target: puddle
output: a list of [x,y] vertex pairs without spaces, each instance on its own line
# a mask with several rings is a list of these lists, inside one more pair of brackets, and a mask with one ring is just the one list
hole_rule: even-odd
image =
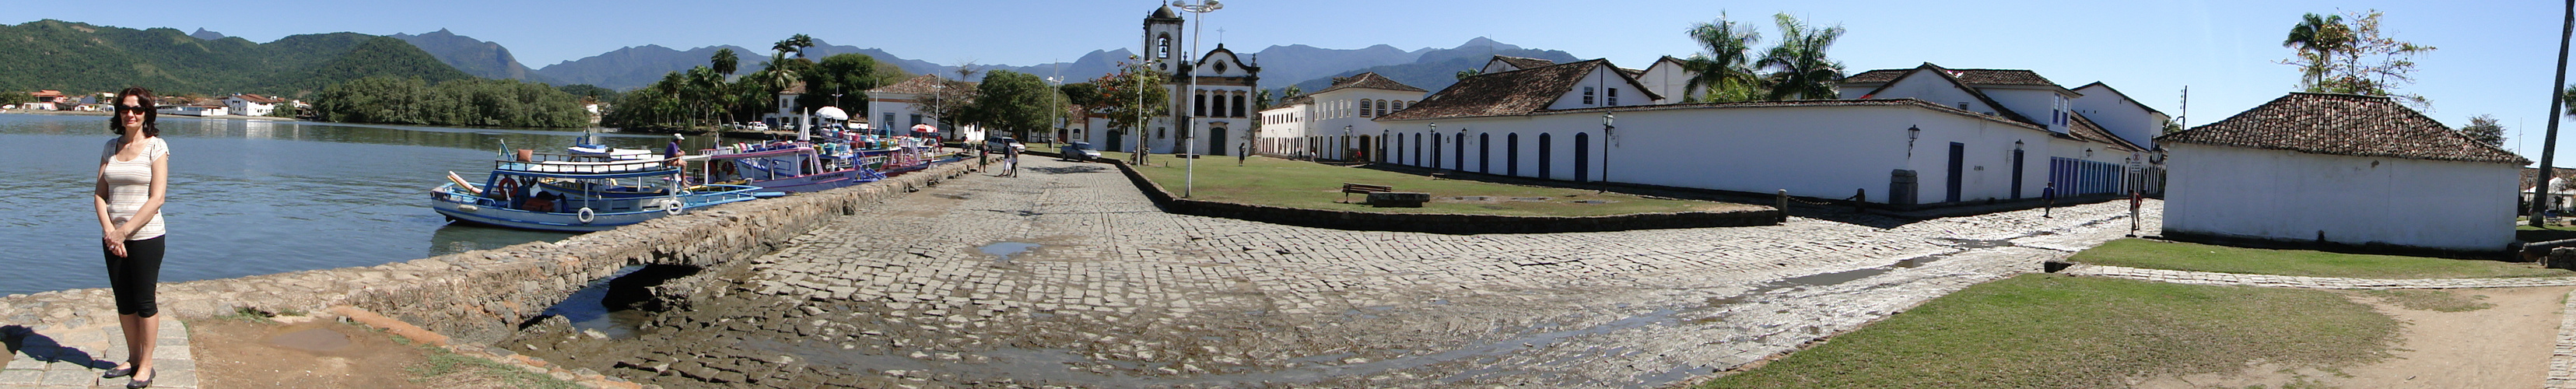
[[651,320],[654,313],[638,305],[652,305],[650,292],[646,289],[671,279],[697,273],[697,268],[684,266],[658,265],[637,265],[624,267],[612,272],[610,276],[595,280],[576,291],[564,301],[546,309],[540,314],[561,316],[571,322],[574,330],[595,330],[613,339],[633,339],[639,328]]
[[958,194],[940,193],[938,194],[932,194],[932,196],[950,199],[961,200],[967,200],[972,194]]
[[1449,197],[1446,199],[1454,201],[1477,202],[1483,202],[1494,201],[1492,196],[1458,196],[1454,197]]
[[1549,201],[1553,198],[1545,197],[1513,197],[1508,200],[1514,201],[1529,202],[1542,202]]
[[2015,246],[2010,239],[1999,239],[1985,240],[1952,238],[1937,238],[1954,243],[1950,246],[1968,249],[1980,249],[2002,247],[2013,247]]
[[979,247],[979,251],[985,254],[997,256],[1000,262],[1009,262],[1012,255],[1023,253],[1041,246],[1040,244],[1015,242],[999,242]]
[[267,340],[268,345],[300,350],[318,352],[325,352],[343,349],[351,345],[351,341],[343,334],[323,328],[313,328],[279,335],[272,337]]

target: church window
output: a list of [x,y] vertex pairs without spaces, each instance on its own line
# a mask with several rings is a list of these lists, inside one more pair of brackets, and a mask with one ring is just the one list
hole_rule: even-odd
[[1167,36],[1157,37],[1157,44],[1155,50],[1157,58],[1170,58],[1170,38]]
[[1158,139],[1164,139],[1168,138],[1168,129],[1164,127],[1157,127],[1156,132],[1157,136],[1155,137]]
[[1239,118],[1246,117],[1246,106],[1245,102],[1246,98],[1243,94],[1238,93],[1232,96],[1230,117],[1234,117]]
[[1204,116],[1208,107],[1207,97],[1203,91],[1194,94],[1194,106],[1192,112],[1192,116]]
[[1583,104],[1590,105],[1595,103],[1596,92],[1594,87],[1585,86],[1582,91],[1581,103]]
[[1223,92],[1218,92],[1212,96],[1202,95],[1209,100],[1207,116],[1213,116],[1222,117],[1226,116],[1226,97]]

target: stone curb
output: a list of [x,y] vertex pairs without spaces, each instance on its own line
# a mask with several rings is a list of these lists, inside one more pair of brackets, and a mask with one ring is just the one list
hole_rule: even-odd
[[1366,231],[1418,232],[1462,235],[1625,231],[1647,229],[1671,229],[1778,225],[1785,221],[1784,212],[1769,206],[1755,206],[1761,209],[1714,212],[1668,212],[1597,216],[1525,216],[1425,213],[1385,213],[1294,208],[1179,198],[1123,161],[1107,160],[1108,164],[1114,165],[1151,201],[1168,213],[1317,228]]
[[2074,264],[2062,272],[2069,275],[2128,279],[2199,285],[2233,285],[2267,287],[2320,289],[2442,289],[2576,286],[2576,277],[2487,278],[2435,279],[2378,279],[2244,274],[2139,268],[2086,264]]
[[2566,302],[2562,309],[2562,321],[2554,348],[2548,378],[2544,387],[2553,389],[2576,388],[2576,291],[2572,291],[2565,298]]

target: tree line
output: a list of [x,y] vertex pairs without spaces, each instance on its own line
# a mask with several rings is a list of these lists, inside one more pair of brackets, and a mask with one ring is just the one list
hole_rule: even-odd
[[804,91],[795,102],[804,107],[839,106],[855,116],[864,114],[864,108],[844,106],[866,99],[864,91],[897,82],[911,76],[901,69],[862,54],[838,54],[816,61],[806,58],[805,50],[815,45],[806,34],[798,34],[774,44],[772,57],[760,70],[733,77],[741,64],[740,55],[729,48],[716,51],[706,65],[667,73],[662,79],[650,85],[601,100],[614,102],[602,119],[602,126],[649,131],[698,131],[713,128],[720,124],[756,120],[761,114],[778,110],[778,94],[802,83]]
[[315,98],[314,108],[318,119],[338,122],[458,126],[508,127],[584,127],[590,124],[589,115],[575,95],[548,85],[514,80],[464,79],[433,83],[419,78],[371,76],[329,86]]

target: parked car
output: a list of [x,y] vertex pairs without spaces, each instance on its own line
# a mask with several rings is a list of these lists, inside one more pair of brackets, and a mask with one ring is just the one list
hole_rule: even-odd
[[1069,160],[1084,161],[1096,160],[1101,157],[1100,151],[1092,149],[1091,143],[1083,142],[1072,142],[1062,145],[1059,151],[1062,157]]
[[993,152],[1001,152],[1005,147],[1022,151],[1026,151],[1026,146],[1018,140],[1008,137],[995,137],[988,139],[985,145],[986,149]]

